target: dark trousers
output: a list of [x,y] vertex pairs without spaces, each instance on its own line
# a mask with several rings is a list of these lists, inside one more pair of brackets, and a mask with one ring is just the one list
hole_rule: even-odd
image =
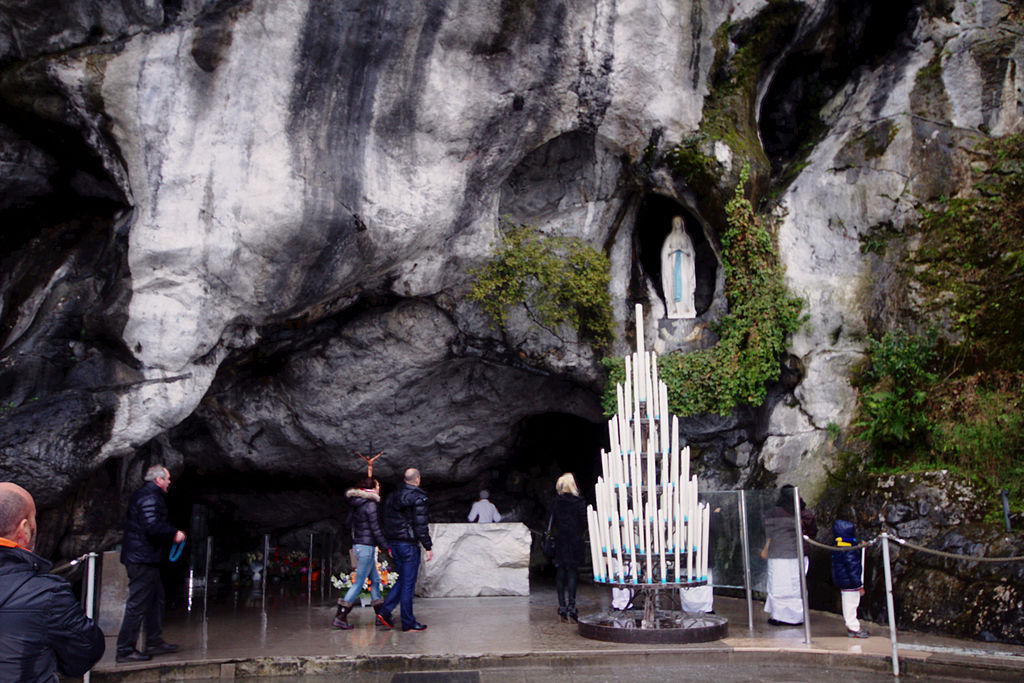
[[140,627],[145,622],[147,646],[154,646],[162,643],[162,622],[164,611],[165,597],[159,567],[145,564],[127,564],[126,568],[129,581],[129,595],[126,602],[123,618],[117,641],[117,654],[128,654],[135,649],[138,639]]
[[403,628],[411,628],[416,622],[413,612],[413,600],[420,561],[420,550],[419,545],[400,542],[390,542],[392,556],[398,576],[397,582],[388,593],[381,607],[381,612],[390,613],[399,602],[401,606],[401,623]]
[[556,589],[560,613],[565,611],[567,605],[566,598],[568,596],[568,610],[575,610],[577,586],[578,582],[578,567],[572,567],[556,566]]

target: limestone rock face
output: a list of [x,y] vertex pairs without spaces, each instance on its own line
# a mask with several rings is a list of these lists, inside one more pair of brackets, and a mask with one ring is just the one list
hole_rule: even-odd
[[[531,524],[541,516],[551,475],[574,469],[584,479],[601,443],[602,358],[632,348],[633,303],[644,302],[649,348],[689,352],[715,344],[715,324],[726,312],[721,186],[752,160],[752,189],[779,188],[775,237],[788,284],[806,303],[807,322],[793,337],[765,404],[681,421],[703,480],[718,488],[795,482],[810,502],[822,492],[835,455],[833,432],[850,427],[858,399],[851,378],[863,362],[865,338],[924,303],[896,285],[898,264],[863,247],[878,229],[901,235],[921,203],[961,189],[975,141],[1021,127],[1024,49],[1015,4],[990,0],[770,3],[765,0],[692,2],[412,3],[395,0],[185,0],[180,2],[72,0],[46,13],[23,1],[0,7],[0,477],[22,482],[37,498],[48,551],[66,553],[111,543],[111,517],[93,514],[113,488],[125,500],[150,462],[165,461],[176,474],[171,508],[188,519],[190,503],[206,505],[220,523],[263,532],[342,526],[345,488],[367,470],[358,455],[385,452],[373,470],[390,486],[409,465],[420,468],[437,519],[459,519],[479,488],[488,487]],[[615,336],[611,349],[595,350],[572,329],[540,329],[521,308],[498,330],[466,299],[471,269],[489,259],[502,215],[547,234],[578,237],[609,256]],[[695,247],[697,320],[666,324],[657,255],[673,216],[684,215]],[[683,139],[705,145],[722,182],[702,184],[666,159]],[[749,96],[738,120],[752,129],[744,141],[713,104],[745,78]],[[797,159],[799,172],[782,180],[778,168]]]
[[430,532],[433,545],[433,559],[420,565],[416,594],[425,597],[529,596],[529,565],[531,538],[530,530],[522,523],[462,524],[430,524]]

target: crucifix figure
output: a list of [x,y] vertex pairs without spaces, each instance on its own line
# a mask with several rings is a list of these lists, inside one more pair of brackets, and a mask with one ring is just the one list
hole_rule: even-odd
[[696,317],[694,301],[695,282],[694,251],[691,241],[685,230],[682,217],[677,216],[672,219],[672,229],[665,241],[661,252],[662,270],[662,287],[666,305],[666,318],[692,319]]
[[360,453],[356,454],[367,462],[367,478],[372,479],[373,477],[373,462],[383,454],[383,451],[382,451],[371,457],[366,456]]

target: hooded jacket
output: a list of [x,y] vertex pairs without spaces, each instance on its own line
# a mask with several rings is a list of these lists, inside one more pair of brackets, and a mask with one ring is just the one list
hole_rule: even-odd
[[47,573],[53,566],[50,562],[22,548],[0,546],[0,681],[17,681],[21,683],[41,681],[58,681],[57,671],[68,676],[81,676],[101,658],[105,649],[104,635],[97,625],[87,617],[66,580]]
[[[831,563],[833,583],[842,590],[854,590],[862,587],[861,573],[861,551],[831,551]],[[835,520],[832,527],[834,540],[838,547],[850,547],[857,544],[854,523],[845,520]]]
[[396,490],[385,499],[382,528],[384,533],[389,542],[420,543],[425,550],[431,550],[432,542],[429,534],[428,503],[427,495],[421,488],[402,482]]
[[346,491],[345,495],[350,506],[350,514],[349,521],[352,531],[352,543],[372,546],[376,545],[385,550],[389,547],[380,525],[379,519],[378,506],[380,499],[378,494],[371,490],[353,488]]
[[177,530],[168,520],[168,514],[164,498],[164,491],[153,482],[147,482],[134,493],[128,506],[120,561],[124,564],[140,564],[159,565]]

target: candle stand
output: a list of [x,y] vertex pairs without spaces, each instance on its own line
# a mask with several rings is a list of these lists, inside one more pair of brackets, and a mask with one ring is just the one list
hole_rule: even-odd
[[596,506],[588,506],[587,517],[595,584],[629,590],[633,595],[626,609],[579,617],[579,633],[585,637],[616,642],[653,643],[707,642],[727,636],[727,620],[716,615],[687,613],[681,609],[678,590],[707,585],[710,509],[698,500],[698,480],[691,472],[689,446],[679,446],[679,418],[670,414],[667,385],[659,379],[656,354],[644,350],[643,307],[636,305],[636,351],[624,358],[625,382],[616,384],[616,413],[608,422],[610,451],[601,451],[602,474],[595,485]]

